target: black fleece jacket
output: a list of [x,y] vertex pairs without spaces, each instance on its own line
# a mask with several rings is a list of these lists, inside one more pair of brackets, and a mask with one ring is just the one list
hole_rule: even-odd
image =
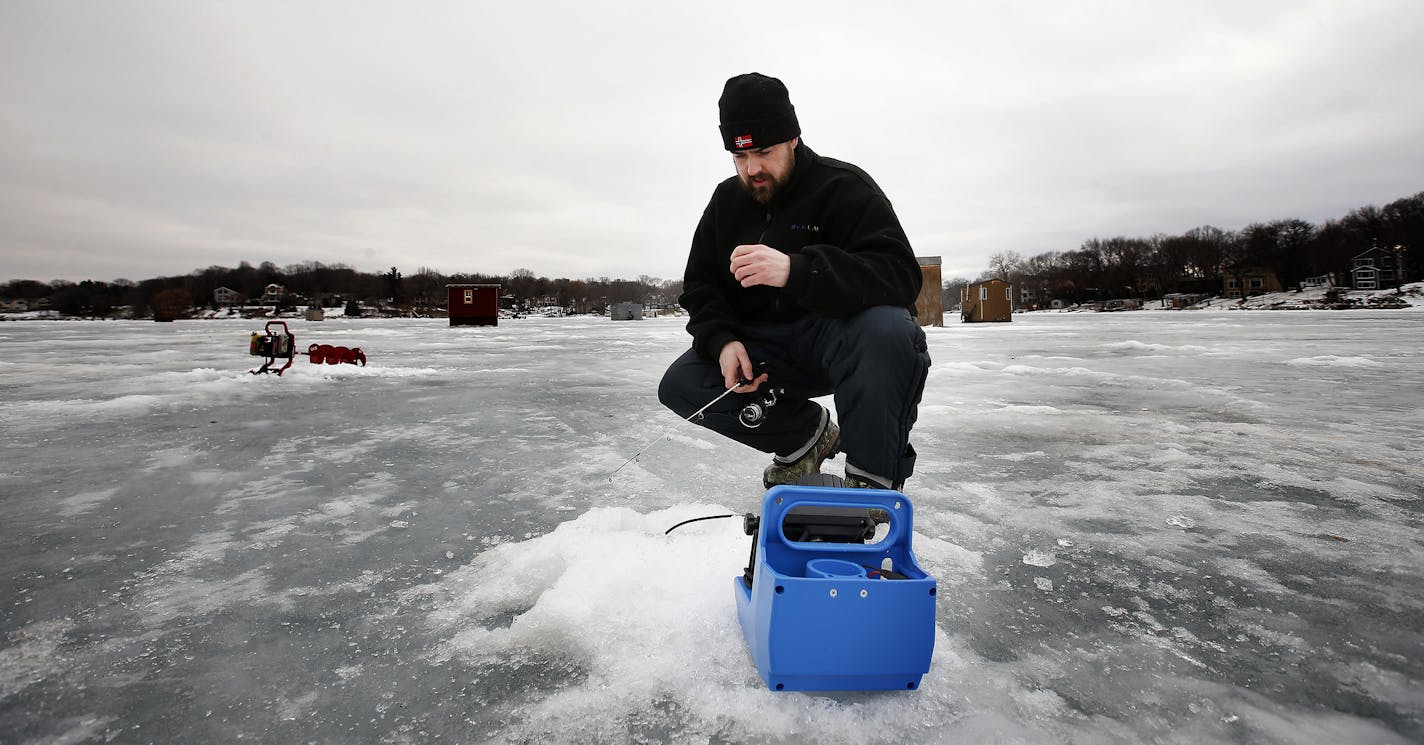
[[[889,201],[867,173],[848,163],[819,156],[802,142],[795,149],[795,168],[787,184],[769,205],[762,205],[745,193],[734,176],[718,184],[694,234],[679,302],[692,316],[687,326],[699,355],[715,360],[726,342],[742,339],[745,323],[790,321],[812,313],[828,318],[845,318],[875,305],[898,305],[912,309],[922,283],[921,269]],[[763,286],[742,288],[730,271],[730,255],[738,245],[763,243],[791,256],[790,276],[786,288]]]

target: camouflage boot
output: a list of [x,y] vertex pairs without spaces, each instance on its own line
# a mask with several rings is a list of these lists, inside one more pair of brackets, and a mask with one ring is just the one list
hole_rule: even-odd
[[764,471],[763,483],[766,488],[783,484],[793,484],[803,477],[819,473],[822,464],[826,459],[834,457],[839,448],[840,430],[836,423],[830,420],[828,413],[823,413],[823,426],[814,444],[800,457],[792,461],[784,462],[778,457]]
[[846,487],[851,488],[874,489],[891,489],[892,487],[884,485],[870,478],[854,474],[847,473],[844,480]]
[[[887,489],[892,488],[886,486],[871,478],[857,474],[847,472],[844,481],[846,488],[875,489]],[[868,510],[872,520],[877,524],[888,523],[891,515],[885,510],[880,508],[872,508]],[[898,492],[902,486],[894,485],[893,489]]]
[[883,477],[864,470],[851,463],[848,458],[846,464],[845,475],[844,479],[847,487],[852,488],[875,489],[882,489],[899,491],[903,485],[903,481],[898,483],[892,483]]

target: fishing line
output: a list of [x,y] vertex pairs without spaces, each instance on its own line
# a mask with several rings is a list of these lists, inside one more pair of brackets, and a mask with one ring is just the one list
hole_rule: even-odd
[[[742,378],[735,383],[711,401],[683,420],[689,422],[700,419],[705,411],[732,393],[739,387],[751,384],[750,380]],[[608,482],[612,482],[613,476],[639,457],[654,444],[668,436],[676,425],[669,427],[642,447],[630,458],[608,475]]]

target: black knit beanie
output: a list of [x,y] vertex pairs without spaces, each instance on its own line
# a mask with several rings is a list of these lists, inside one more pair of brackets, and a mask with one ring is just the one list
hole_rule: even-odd
[[788,141],[800,135],[800,129],[787,89],[780,80],[757,73],[748,73],[729,79],[719,100],[720,128],[725,148],[730,151],[757,149]]

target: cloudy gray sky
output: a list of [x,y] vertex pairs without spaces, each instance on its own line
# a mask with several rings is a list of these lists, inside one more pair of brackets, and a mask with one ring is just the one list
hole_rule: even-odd
[[1255,221],[1295,217],[1317,222],[1424,190],[1424,4],[1418,0],[1133,2],[808,2],[804,3],[110,2],[0,0],[0,279],[143,279],[247,261],[344,263],[365,270],[507,273],[516,268],[562,277],[680,277],[690,236],[715,182],[733,172],[718,139],[716,101],[726,77],[755,69],[787,82],[809,146],[868,170],[891,197],[918,254],[943,256],[945,277],[978,275],[993,253],[1071,250],[1089,237],[1181,232],[1206,223],[1233,230]]

